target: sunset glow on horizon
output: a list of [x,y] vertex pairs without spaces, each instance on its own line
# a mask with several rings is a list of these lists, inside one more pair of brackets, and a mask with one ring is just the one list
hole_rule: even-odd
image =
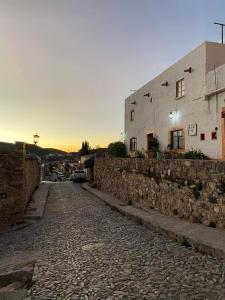
[[218,29],[212,23],[216,21],[225,21],[224,15],[225,5],[223,0],[210,1],[206,0],[192,1],[116,0],[48,0],[44,1],[34,0],[0,0],[0,101],[1,105],[0,132],[0,141],[8,142],[22,141],[33,144],[33,134],[37,132],[40,136],[38,146],[56,148],[70,152],[79,150],[83,140],[89,141],[91,147],[107,147],[110,142],[121,140],[124,133],[124,99],[131,94],[131,90],[139,88],[205,40],[219,41],[220,37]]

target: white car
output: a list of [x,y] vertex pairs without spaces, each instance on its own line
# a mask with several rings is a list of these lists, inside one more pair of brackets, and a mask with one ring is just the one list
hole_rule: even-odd
[[84,171],[85,170],[75,170],[73,174],[73,181],[76,182],[86,181],[86,175]]

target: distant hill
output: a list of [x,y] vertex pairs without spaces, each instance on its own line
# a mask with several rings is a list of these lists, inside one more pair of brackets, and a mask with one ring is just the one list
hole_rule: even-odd
[[[60,150],[52,148],[44,148],[37,146],[36,146],[33,144],[25,144],[26,149],[26,153],[29,155],[37,155],[43,158],[48,154],[63,155],[67,155],[67,152]],[[0,153],[7,153],[12,151],[15,150],[15,144],[11,143],[0,142]]]
[[67,153],[67,152],[60,150],[52,148],[44,148],[37,146],[36,146],[33,144],[26,144],[26,153],[29,155],[37,155],[43,158],[47,155],[49,154],[62,155],[66,155]]

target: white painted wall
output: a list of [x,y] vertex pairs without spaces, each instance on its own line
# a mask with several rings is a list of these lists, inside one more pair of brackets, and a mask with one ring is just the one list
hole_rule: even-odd
[[[214,58],[213,51],[216,53],[215,63],[217,76],[218,88],[225,86],[225,65],[219,66],[225,63],[225,45],[209,42],[205,42],[187,55],[175,64],[128,97],[125,101],[125,130],[126,138],[125,142],[129,153],[129,144],[130,138],[137,137],[137,150],[147,149],[147,134],[153,132],[158,136],[160,144],[162,150],[166,149],[169,142],[169,130],[183,128],[185,136],[185,151],[192,148],[200,149],[207,155],[214,158],[222,158],[221,133],[221,107],[225,106],[224,100],[225,98],[224,92],[218,95],[218,106],[216,107],[215,95],[211,97],[206,102],[205,98],[205,94],[215,89],[214,70],[206,73],[212,67]],[[176,82],[183,78],[185,79],[185,96],[176,100]],[[188,125],[197,123],[197,136],[188,136]],[[218,126],[217,140],[211,140],[211,132],[215,130]],[[130,122],[130,110],[135,109],[135,120]],[[169,119],[169,115],[170,111],[177,111],[175,119]],[[205,141],[200,141],[200,133],[205,133]],[[185,73],[184,70],[192,66],[192,73]],[[170,82],[167,88],[160,85],[166,81]],[[143,96],[150,91],[152,102],[150,102],[150,98]],[[130,104],[136,100],[136,105]]]

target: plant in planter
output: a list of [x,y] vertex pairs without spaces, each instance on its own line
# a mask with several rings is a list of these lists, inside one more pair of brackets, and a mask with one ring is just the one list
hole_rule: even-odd
[[136,158],[145,158],[145,154],[141,151],[140,150],[136,150],[134,156]]
[[157,137],[156,136],[152,138],[149,142],[150,149],[151,149],[153,154],[153,158],[157,158],[157,154],[159,151],[159,142]]
[[165,159],[171,159],[173,157],[172,152],[172,144],[168,144],[166,149],[165,149],[163,154]]
[[189,150],[183,153],[178,153],[176,158],[181,159],[198,159],[202,160],[202,159],[206,160],[209,159],[204,153],[197,149],[191,149],[193,150]]

